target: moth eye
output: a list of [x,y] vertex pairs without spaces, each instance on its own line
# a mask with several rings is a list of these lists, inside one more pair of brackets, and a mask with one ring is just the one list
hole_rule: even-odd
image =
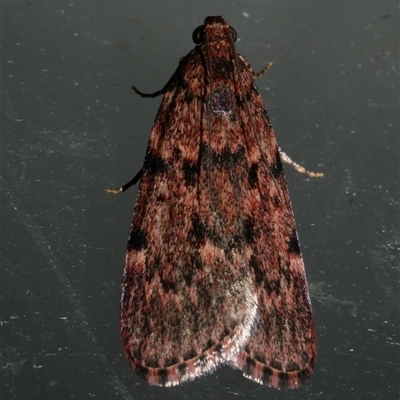
[[197,27],[193,32],[192,36],[192,40],[193,40],[195,44],[198,44],[202,42],[204,37],[204,25]]
[[233,42],[236,42],[237,38],[237,33],[235,29],[231,27],[230,26],[231,34],[231,35]]

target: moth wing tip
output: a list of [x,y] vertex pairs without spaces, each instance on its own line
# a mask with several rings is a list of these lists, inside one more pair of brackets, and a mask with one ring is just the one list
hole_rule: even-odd
[[278,389],[279,388],[285,388],[296,389],[305,383],[312,375],[315,362],[315,357],[312,357],[306,365],[300,370],[296,370],[285,372],[262,363],[256,360],[243,351],[239,355],[233,367],[242,370],[244,376],[249,379],[263,385]]

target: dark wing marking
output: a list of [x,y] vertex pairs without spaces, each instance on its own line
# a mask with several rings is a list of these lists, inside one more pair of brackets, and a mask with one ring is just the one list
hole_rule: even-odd
[[[150,137],[129,239],[122,288],[121,311],[121,334],[126,355],[134,369],[151,384],[171,386],[211,371],[227,359],[236,358],[240,350],[249,339],[257,318],[257,303],[249,272],[245,266],[242,254],[233,250],[240,238],[231,220],[240,205],[228,199],[233,195],[221,186],[228,177],[224,163],[230,164],[235,155],[217,151],[209,146],[209,120],[207,114],[204,65],[199,51],[194,50],[182,60],[164,96]],[[217,207],[213,195],[217,190],[229,198]],[[209,159],[211,159],[212,190],[210,191]],[[226,142],[226,138],[221,134],[221,140]],[[227,147],[221,142],[222,149]]]
[[244,371],[245,376],[260,383],[275,387],[287,386],[293,388],[298,386],[311,376],[316,358],[316,336],[304,267],[287,186],[280,159],[275,136],[261,98],[254,85],[250,66],[245,58],[241,57],[243,63],[241,78],[244,84],[251,112],[243,106],[241,119],[244,123],[247,141],[247,156],[250,160],[248,180],[243,182],[243,198],[245,218],[250,221],[254,240],[248,243],[250,256],[248,261],[258,299],[259,315],[259,324],[250,341],[233,364]]

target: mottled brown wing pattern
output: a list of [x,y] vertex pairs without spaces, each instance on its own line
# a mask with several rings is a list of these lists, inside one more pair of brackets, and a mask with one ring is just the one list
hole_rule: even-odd
[[[211,195],[207,157],[212,157],[211,179],[221,185],[233,173],[224,167],[223,151],[210,155],[209,144],[205,77],[200,52],[195,51],[182,60],[165,94],[149,140],[128,246],[122,289],[121,312],[121,334],[126,354],[135,370],[151,383],[159,385],[175,385],[215,369],[221,362],[237,357],[240,350],[248,341],[257,319],[256,297],[250,275],[241,252],[233,251],[242,238],[237,235],[237,221],[235,217],[240,211],[240,202],[224,200],[218,207]],[[219,132],[221,149],[227,149],[229,136]],[[217,188],[227,199],[234,199],[236,193]]]
[[[253,83],[251,66],[244,57],[239,57],[243,64],[241,77],[250,106],[251,121],[245,130],[249,135],[254,137],[254,143],[248,140],[248,154],[254,154],[253,163],[249,167],[249,178],[243,194],[246,204],[245,209],[249,211],[248,220],[252,220],[251,229],[253,239],[249,244],[251,256],[248,261],[257,295],[260,319],[257,328],[249,342],[233,364],[242,369],[247,377],[261,383],[274,387],[297,387],[311,376],[317,353],[315,330],[302,257],[288,190],[274,133],[262,100]],[[242,109],[242,121],[248,121],[249,110]]]
[[164,96],[150,136],[129,238],[122,287],[121,310],[121,335],[126,355],[132,366],[150,384],[166,386],[176,385],[212,371],[220,364],[227,363],[242,370],[249,379],[275,387],[285,386],[296,387],[311,375],[316,355],[316,340],[303,263],[287,188],[273,131],[261,98],[254,85],[252,69],[245,58],[236,54],[233,43],[236,33],[221,17],[209,17],[194,33],[194,39],[198,45],[183,59],[163,91]]

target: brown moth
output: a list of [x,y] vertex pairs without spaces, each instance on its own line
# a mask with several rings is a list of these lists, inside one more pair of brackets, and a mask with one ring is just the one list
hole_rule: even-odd
[[300,170],[314,177],[323,175],[306,171],[280,152],[263,100],[255,87],[254,80],[265,71],[255,74],[246,58],[235,52],[236,31],[221,17],[209,17],[193,33],[195,48],[179,62],[178,68],[163,89],[153,94],[145,94],[134,88],[136,92],[145,97],[164,95],[151,132],[143,167],[133,180],[121,188],[108,190],[113,193],[121,192],[141,179],[129,238],[123,277],[120,319],[121,335],[126,356],[135,371],[151,384],[163,386],[177,385],[213,371],[222,363],[242,370],[245,376],[259,383],[271,386],[296,388],[311,376],[317,355],[316,335],[304,267],[291,204],[280,156]]

